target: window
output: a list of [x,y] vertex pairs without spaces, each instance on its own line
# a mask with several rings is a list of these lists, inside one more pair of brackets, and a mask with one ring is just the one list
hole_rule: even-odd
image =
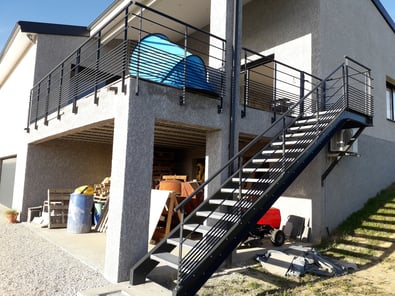
[[395,86],[389,83],[387,83],[386,90],[386,105],[387,115],[387,119],[395,121]]

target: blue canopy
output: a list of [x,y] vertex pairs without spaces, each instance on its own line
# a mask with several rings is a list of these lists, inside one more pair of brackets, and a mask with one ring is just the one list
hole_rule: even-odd
[[201,58],[186,51],[181,47],[173,43],[163,34],[152,34],[143,38],[137,46],[133,50],[130,61],[130,74],[141,78],[160,83],[173,86],[180,87],[186,86],[188,88],[208,91],[213,92],[211,85],[207,81],[207,77],[206,66]]

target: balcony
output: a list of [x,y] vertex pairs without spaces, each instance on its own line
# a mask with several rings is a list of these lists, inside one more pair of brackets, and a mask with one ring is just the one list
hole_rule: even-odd
[[[71,112],[78,113],[78,101],[91,95],[93,104],[99,104],[98,92],[104,87],[110,87],[114,82],[122,83],[121,91],[126,93],[125,79],[136,78],[136,89],[130,90],[138,94],[139,80],[145,80],[179,89],[181,105],[187,103],[187,92],[199,92],[201,95],[218,101],[218,112],[222,111],[226,89],[230,84],[225,78],[226,59],[225,61],[226,41],[201,29],[187,24],[175,18],[138,3],[130,3],[88,39],[34,86],[31,91],[26,131],[30,131],[31,126],[38,130],[39,124],[49,125],[49,115],[60,120],[66,106],[72,105]],[[319,83],[320,79],[251,50],[244,48],[242,52],[240,80],[240,102],[242,111],[241,116],[246,116],[249,108],[272,112],[274,120],[277,114],[283,113]]]

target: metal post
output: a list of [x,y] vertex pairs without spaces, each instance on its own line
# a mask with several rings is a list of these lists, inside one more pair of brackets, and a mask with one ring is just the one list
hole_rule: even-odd
[[72,111],[73,113],[77,113],[78,111],[77,103],[76,105],[79,90],[78,89],[78,83],[79,79],[78,75],[80,68],[81,50],[81,48],[78,48],[76,54],[76,62],[74,79],[75,83],[75,89],[73,99],[73,104]]
[[94,104],[98,105],[98,103],[99,99],[97,95],[98,87],[98,79],[100,67],[100,63],[101,45],[101,31],[99,31],[98,34],[97,46],[96,61],[95,81],[94,92]]
[[244,96],[243,105],[243,109],[241,112],[241,116],[243,119],[246,115],[246,107],[248,102],[249,88],[249,70],[247,67],[247,53],[248,52],[244,51]]
[[188,32],[188,28],[189,27],[185,26],[184,35],[184,56],[183,60],[184,64],[183,73],[183,78],[182,95],[180,96],[180,100],[179,104],[182,105],[186,104],[185,103],[186,92],[187,74],[187,44]]
[[277,114],[276,110],[277,106],[276,105],[277,87],[277,64],[275,61],[274,66],[274,87],[273,94],[272,107],[273,115],[272,119],[272,123],[276,121]]
[[[304,98],[305,90],[305,74],[302,70],[302,72],[300,72],[300,90],[299,99],[302,100]],[[300,107],[299,112],[300,112],[299,116],[300,115],[304,114],[304,101],[301,101],[299,106]]]
[[50,94],[51,78],[51,72],[48,77],[47,88],[47,93],[45,105],[45,114],[44,125],[48,125],[48,112],[49,106]]
[[183,232],[184,220],[185,210],[183,205],[180,209],[181,213],[179,228],[180,227],[179,243],[178,248],[179,246],[178,263],[177,275],[176,288],[174,289],[179,290],[181,278],[182,256],[183,238]]
[[57,118],[59,121],[61,117],[60,112],[61,108],[62,90],[63,85],[64,67],[64,63],[61,64],[60,78],[60,82],[58,98],[57,116]]
[[28,134],[30,131],[30,125],[31,113],[32,103],[33,93],[33,89],[31,89],[30,94],[29,103],[28,114],[27,125],[25,129]]
[[142,30],[143,14],[143,10],[144,9],[140,8],[140,12],[139,27],[138,36],[137,55],[136,74],[135,93],[137,96],[139,93],[139,78],[140,62],[141,46]]
[[123,54],[122,81],[122,91],[125,95],[126,93],[126,87],[125,82],[126,76],[127,62],[128,52],[127,54],[128,30],[128,14],[129,16],[128,7],[125,8],[124,27],[124,31],[123,50]]
[[39,104],[40,102],[40,95],[41,83],[38,84],[37,96],[37,100],[35,119],[35,129],[38,129],[38,123],[37,125],[38,119]]

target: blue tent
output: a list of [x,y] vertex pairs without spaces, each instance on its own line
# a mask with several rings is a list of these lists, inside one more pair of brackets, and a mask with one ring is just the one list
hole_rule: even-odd
[[214,92],[211,86],[207,81],[207,73],[205,64],[201,58],[186,51],[181,47],[173,43],[163,34],[152,34],[143,38],[139,44],[133,50],[130,61],[130,74],[141,78],[160,83],[177,87],[183,87],[184,85],[188,88]]

